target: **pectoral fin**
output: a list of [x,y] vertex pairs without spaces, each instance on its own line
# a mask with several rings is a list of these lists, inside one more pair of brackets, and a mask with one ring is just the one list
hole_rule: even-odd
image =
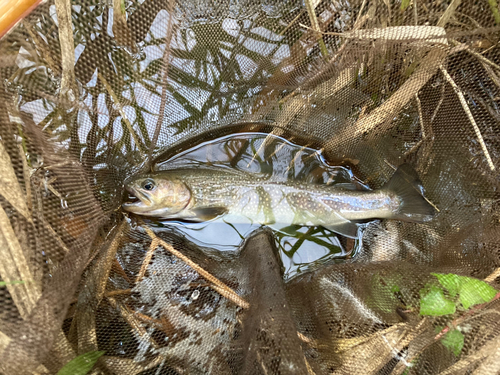
[[194,208],[190,210],[195,218],[192,218],[201,221],[208,221],[214,219],[219,216],[223,215],[227,213],[227,209],[224,207],[201,207],[197,208]]

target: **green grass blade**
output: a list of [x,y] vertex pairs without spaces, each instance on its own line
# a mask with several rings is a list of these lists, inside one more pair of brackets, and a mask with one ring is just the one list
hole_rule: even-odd
[[97,361],[105,352],[103,351],[93,351],[81,355],[75,358],[66,364],[62,369],[58,371],[57,375],[86,375],[93,367]]

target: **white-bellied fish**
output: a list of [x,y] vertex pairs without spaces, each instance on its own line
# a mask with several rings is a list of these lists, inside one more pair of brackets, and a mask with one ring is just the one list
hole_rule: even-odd
[[293,180],[278,182],[257,177],[252,174],[224,168],[202,166],[162,171],[132,178],[125,186],[135,201],[122,204],[124,209],[135,214],[157,218],[199,222],[213,219],[222,215],[231,214],[232,222],[234,218],[243,217],[257,223],[268,225],[287,225],[322,226],[349,237],[355,237],[358,229],[356,222],[374,219],[393,219],[412,222],[421,222],[430,220],[435,211],[422,195],[423,189],[416,172],[411,166],[405,164],[399,167],[387,184],[378,190],[360,191],[345,188],[345,183],[341,186],[318,184],[309,184]]

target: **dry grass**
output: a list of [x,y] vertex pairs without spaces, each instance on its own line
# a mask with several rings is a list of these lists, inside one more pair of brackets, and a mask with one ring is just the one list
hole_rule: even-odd
[[70,0],[56,0],[55,4],[59,26],[58,30],[61,49],[62,74],[60,94],[62,103],[67,99],[71,102],[78,100],[78,90],[74,71],[75,61],[74,43],[72,22],[72,18],[71,14],[72,10]]
[[233,290],[210,273],[191,260],[172,246],[156,236],[152,230],[146,227],[145,228],[147,234],[151,237],[152,241],[150,248],[146,256],[136,281],[137,283],[144,275],[148,265],[151,260],[154,250],[159,246],[161,246],[195,270],[201,276],[211,283],[210,287],[226,298],[240,307],[245,309],[249,309],[249,304]]
[[489,152],[486,146],[484,139],[478,126],[470,110],[466,100],[462,92],[448,73],[444,67],[440,66],[441,71],[446,79],[452,87],[454,91],[458,97],[461,105],[465,112],[473,128],[482,150],[484,154],[491,171],[495,171],[496,169]]

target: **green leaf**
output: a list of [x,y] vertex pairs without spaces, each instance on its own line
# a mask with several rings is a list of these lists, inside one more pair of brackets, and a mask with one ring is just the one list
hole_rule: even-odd
[[84,375],[88,373],[93,367],[97,361],[105,352],[103,351],[93,351],[81,355],[75,358],[66,364],[62,369],[58,371],[57,375]]
[[367,302],[372,308],[372,306],[385,312],[393,312],[401,303],[395,294],[401,291],[399,285],[401,282],[400,278],[396,275],[389,275],[377,272],[373,276],[371,280],[371,296]]
[[454,297],[459,293],[460,287],[462,283],[462,277],[455,274],[444,274],[432,273],[433,276],[437,277],[440,284],[448,290],[450,297]]
[[400,11],[405,11],[410,4],[411,1],[409,0],[402,0],[400,9],[402,10]]
[[485,282],[477,279],[453,274],[443,274],[433,273],[431,274],[438,278],[439,283],[448,290],[450,297],[455,297],[458,293],[459,297],[459,300],[465,309],[468,309],[474,305],[489,302],[494,298],[498,291]]
[[455,330],[450,331],[444,335],[444,336],[441,340],[442,344],[448,349],[456,356],[458,357],[460,354],[463,348],[464,344],[464,336],[459,330],[455,329]]
[[391,292],[394,293],[400,292],[400,289],[398,285],[393,285],[391,288]]
[[477,279],[467,278],[468,280],[463,283],[460,290],[460,301],[465,309],[468,309],[474,305],[489,302],[494,298],[497,293],[497,291],[492,287],[485,282]]
[[500,13],[498,8],[498,4],[496,0],[488,0],[489,5],[493,15],[496,24],[500,24]]
[[422,315],[439,316],[451,314],[455,313],[456,309],[454,302],[447,299],[444,295],[444,291],[440,288],[436,286],[431,286],[426,288],[425,288],[420,291],[420,314]]

